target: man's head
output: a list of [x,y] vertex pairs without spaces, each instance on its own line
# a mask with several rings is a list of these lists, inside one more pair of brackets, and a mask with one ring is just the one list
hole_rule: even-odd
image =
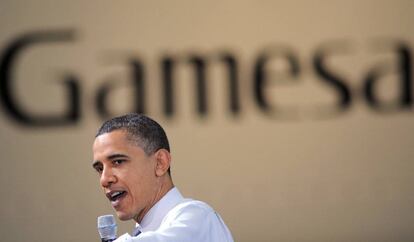
[[160,125],[153,120],[145,116],[138,114],[128,114],[123,116],[114,118],[105,122],[99,130],[96,136],[93,147],[94,161],[93,166],[100,175],[100,183],[106,195],[110,201],[118,216],[122,220],[133,219],[138,222],[140,222],[149,209],[173,186],[169,172],[171,157],[170,157],[168,141],[164,131]]
[[103,123],[103,124],[96,134],[96,137],[106,133],[109,133],[115,130],[122,130],[126,131],[128,140],[132,142],[141,147],[147,155],[151,155],[156,151],[160,149],[166,149],[169,153],[170,151],[169,143],[165,132],[161,126],[157,122],[146,116],[139,114],[135,113],[132,113],[113,118]]

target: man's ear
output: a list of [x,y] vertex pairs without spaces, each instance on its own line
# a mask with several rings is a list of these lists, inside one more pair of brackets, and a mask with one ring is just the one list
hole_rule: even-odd
[[165,149],[160,149],[153,155],[155,155],[156,163],[157,161],[155,172],[156,176],[160,177],[164,175],[168,170],[170,166],[171,160],[170,152]]

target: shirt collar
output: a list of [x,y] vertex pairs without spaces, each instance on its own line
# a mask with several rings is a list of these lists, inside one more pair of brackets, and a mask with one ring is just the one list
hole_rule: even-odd
[[144,217],[140,224],[137,224],[137,227],[140,227],[140,231],[143,232],[150,231],[154,231],[158,229],[163,219],[169,211],[184,199],[179,190],[175,187],[174,187],[164,195],[147,213]]

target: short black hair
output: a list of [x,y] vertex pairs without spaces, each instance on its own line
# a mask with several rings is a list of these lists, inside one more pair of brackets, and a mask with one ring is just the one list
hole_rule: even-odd
[[[113,118],[104,122],[101,127],[98,131],[95,137],[117,130],[122,130],[126,131],[128,139],[136,144],[143,149],[146,154],[150,155],[154,154],[157,150],[162,149],[167,149],[170,153],[170,148],[169,144],[168,139],[164,130],[159,123],[148,117],[142,114],[134,113],[131,113],[124,115]],[[170,169],[168,169],[168,173],[170,174]]]

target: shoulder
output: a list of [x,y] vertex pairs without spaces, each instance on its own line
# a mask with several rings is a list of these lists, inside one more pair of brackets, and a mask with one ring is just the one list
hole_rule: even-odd
[[190,210],[191,211],[196,211],[204,213],[207,213],[214,212],[214,210],[211,206],[206,203],[202,201],[190,199],[184,199],[183,201],[176,206],[173,210],[180,211]]
[[[184,199],[168,212],[163,221],[160,227],[160,231],[164,231],[164,233],[173,234],[180,237],[182,241],[221,241],[232,242],[233,240],[230,232],[218,213],[208,204],[202,201],[188,199]],[[192,240],[186,240],[190,238]]]
[[165,218],[165,222],[170,221],[178,219],[181,220],[195,220],[204,219],[209,216],[213,215],[217,214],[216,213],[212,207],[206,203],[205,202],[191,199],[184,199],[183,201],[178,204],[168,212],[167,216]]

